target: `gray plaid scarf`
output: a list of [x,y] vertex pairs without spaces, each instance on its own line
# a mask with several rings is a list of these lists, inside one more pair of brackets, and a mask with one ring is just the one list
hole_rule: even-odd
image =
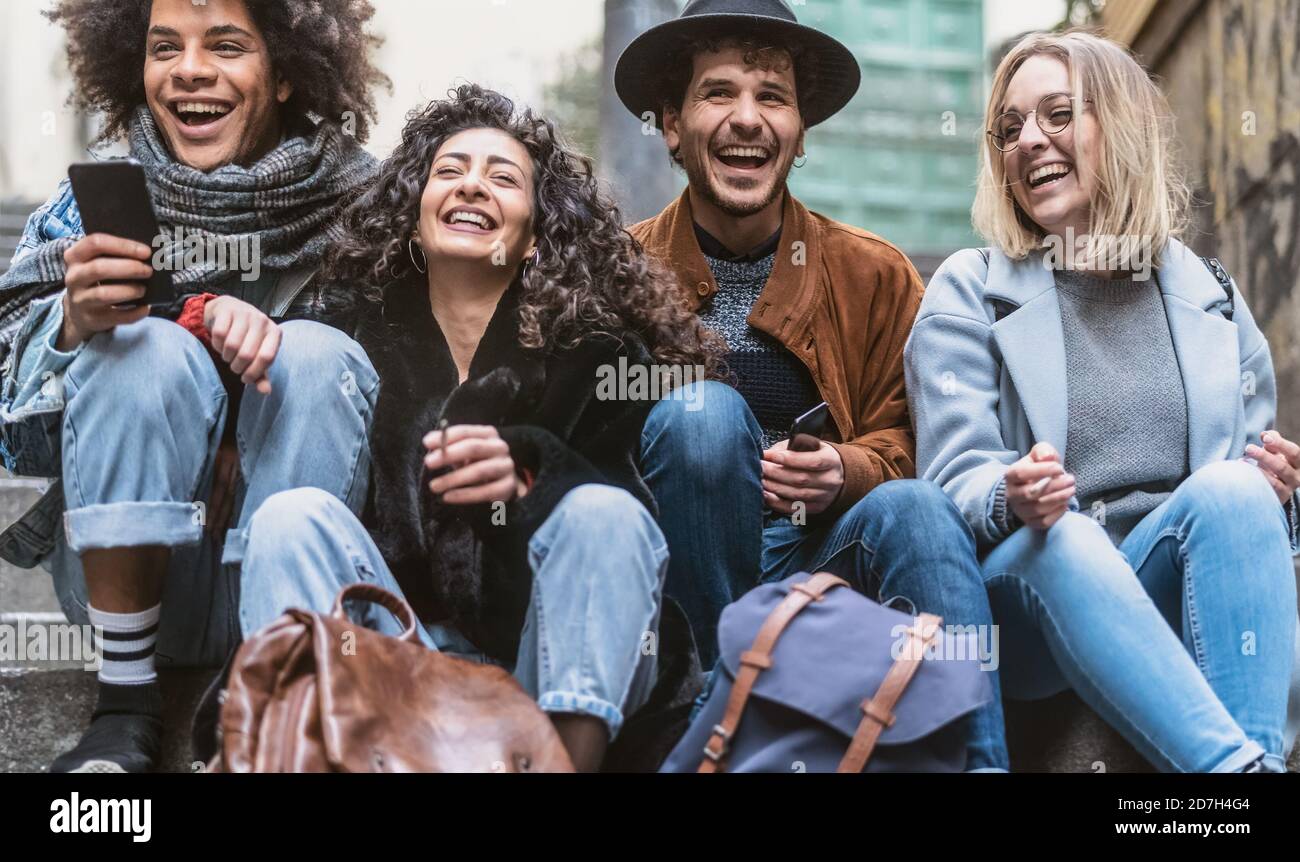
[[[297,136],[289,136],[253,166],[226,165],[207,174],[173,160],[146,105],[138,108],[129,133],[130,155],[143,165],[160,227],[174,236],[178,227],[187,236],[216,236],[229,243],[256,237],[264,269],[281,270],[319,264],[327,245],[342,231],[337,221],[340,204],[373,177],[378,162],[333,124],[321,123]],[[49,241],[14,264],[0,279],[0,356],[25,315],[29,303],[61,288],[65,270],[63,253],[74,241],[65,239]],[[173,261],[172,277],[180,295],[192,293],[223,280],[229,273],[210,258],[185,267],[184,248],[179,243],[168,249]]]

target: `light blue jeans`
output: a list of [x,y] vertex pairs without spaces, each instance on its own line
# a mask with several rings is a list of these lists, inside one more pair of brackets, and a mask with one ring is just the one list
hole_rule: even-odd
[[1044,698],[1070,687],[1161,771],[1237,772],[1263,754],[1265,770],[1284,772],[1284,729],[1296,634],[1296,588],[1284,511],[1259,469],[1242,461],[1224,461],[1196,470],[1116,548],[1099,524],[1081,513],[1069,512],[1046,532],[1021,528],[992,550],[982,563],[994,616],[1001,627],[1001,680],[1006,696],[1028,699]]
[[[586,714],[602,720],[615,738],[625,718],[648,700],[655,681],[659,614],[668,553],[667,545],[652,516],[628,492],[611,486],[588,484],[569,491],[529,541],[529,559],[534,583],[514,667],[505,665],[545,712]],[[264,502],[253,519],[242,572],[240,619],[244,636],[250,636],[292,607],[327,613],[341,588],[356,582],[373,583],[401,597],[402,591],[363,525],[335,496],[310,488],[277,493]],[[416,626],[425,646],[480,661],[488,660],[456,630],[444,624]],[[380,632],[398,636],[403,628],[391,613],[369,602],[351,610],[353,619]]]
[[63,611],[74,622],[86,623],[87,590],[78,554],[94,549],[161,545],[173,549],[163,592],[157,647],[159,666],[218,666],[238,640],[238,573],[253,512],[275,492],[306,485],[322,488],[356,510],[364,503],[369,474],[368,436],[378,379],[362,347],[339,330],[306,320],[283,323],[280,350],[267,372],[273,391],[267,396],[245,386],[236,427],[241,476],[230,528],[216,541],[204,531],[214,460],[227,416],[227,397],[213,360],[201,342],[177,324],[153,317],[93,336],[68,367],[64,379],[65,406],[61,430],[63,488],[65,497],[64,533],[48,562]]

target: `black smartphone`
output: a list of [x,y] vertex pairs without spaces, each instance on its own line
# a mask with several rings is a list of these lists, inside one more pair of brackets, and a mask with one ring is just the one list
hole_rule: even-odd
[[816,451],[820,446],[820,439],[829,415],[829,405],[824,401],[795,419],[790,429],[788,449],[792,451]]
[[[86,234],[104,233],[136,241],[155,249],[160,230],[148,191],[142,166],[133,159],[118,159],[99,162],[73,164],[69,168],[68,174]],[[170,272],[155,267],[142,300],[120,304],[121,308],[132,308],[144,304],[166,304],[175,297]]]

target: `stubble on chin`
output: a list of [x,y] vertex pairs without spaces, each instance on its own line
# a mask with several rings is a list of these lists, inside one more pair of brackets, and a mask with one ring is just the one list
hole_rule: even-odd
[[[725,190],[714,184],[709,173],[700,166],[687,163],[686,168],[689,184],[692,189],[698,191],[711,205],[732,218],[742,218],[754,215],[762,211],[778,199],[783,192],[789,172],[789,168],[775,178],[766,194],[756,199],[739,200],[726,194]],[[741,191],[747,191],[759,187],[759,182],[755,180],[741,180],[746,185],[735,188]]]

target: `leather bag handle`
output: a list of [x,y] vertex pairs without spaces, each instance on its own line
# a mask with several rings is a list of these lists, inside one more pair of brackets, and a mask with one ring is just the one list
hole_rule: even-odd
[[771,654],[780,635],[797,614],[814,601],[821,601],[825,593],[836,587],[849,586],[846,581],[828,572],[813,574],[807,581],[792,585],[789,593],[764,621],[749,651],[743,653],[740,659],[741,665],[730,693],[724,715],[704,747],[704,757],[698,769],[698,773],[714,773],[722,770],[723,763],[753,687],[760,673],[772,665]]
[[874,696],[863,701],[861,705],[863,716],[846,753],[837,769],[837,773],[860,773],[865,766],[884,728],[891,726],[896,721],[892,710],[918,669],[924,657],[924,652],[938,635],[943,619],[931,614],[920,614],[912,626],[907,630],[908,642],[903,648],[903,652],[891,666]]
[[331,612],[332,617],[343,620],[349,619],[344,607],[345,600],[357,600],[375,603],[390,611],[405,628],[398,640],[414,643],[421,643],[416,631],[417,621],[413,611],[404,599],[381,587],[372,584],[354,583],[346,586],[338,593]]

